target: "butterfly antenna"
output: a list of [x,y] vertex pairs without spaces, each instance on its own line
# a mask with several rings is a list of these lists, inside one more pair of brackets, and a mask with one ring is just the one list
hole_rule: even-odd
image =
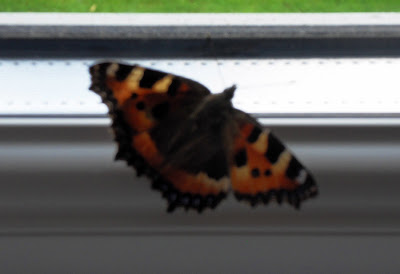
[[226,82],[221,69],[220,63],[221,63],[217,57],[216,51],[214,45],[214,43],[211,37],[208,37],[208,40],[211,53],[215,60],[217,64],[217,67],[218,73],[222,82],[223,86],[227,86]]

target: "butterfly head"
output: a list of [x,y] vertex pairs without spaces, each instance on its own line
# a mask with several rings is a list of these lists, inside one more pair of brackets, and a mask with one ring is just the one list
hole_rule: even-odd
[[196,109],[191,116],[192,121],[200,128],[220,129],[232,115],[234,111],[231,101],[233,97],[236,86],[233,86],[226,89],[222,93],[208,95],[204,100],[202,104]]
[[230,101],[233,98],[235,90],[236,90],[236,85],[232,85],[231,87],[225,89],[222,93],[225,98],[225,99]]

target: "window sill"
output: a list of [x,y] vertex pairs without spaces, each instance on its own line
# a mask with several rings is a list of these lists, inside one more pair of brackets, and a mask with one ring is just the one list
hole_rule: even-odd
[[[61,269],[83,270],[87,272],[130,272],[172,272],[179,266],[182,272],[209,272],[210,266],[217,272],[274,272],[341,272],[345,269],[358,269],[362,273],[399,269],[398,260],[390,256],[399,245],[400,225],[399,221],[400,131],[398,101],[399,41],[398,14],[368,14],[369,23],[357,15],[349,16],[348,20],[332,22],[325,13],[321,16],[327,23],[311,26],[304,20],[319,17],[306,14],[294,28],[279,19],[273,28],[266,28],[256,37],[249,38],[249,31],[260,30],[260,26],[249,24],[248,28],[231,27],[230,37],[215,37],[212,51],[206,38],[162,40],[156,31],[147,41],[140,38],[137,30],[144,30],[147,36],[158,26],[142,28],[114,26],[87,27],[98,36],[85,40],[82,32],[67,32],[81,27],[69,27],[62,23],[50,28],[45,21],[30,27],[23,21],[5,22],[0,14],[0,79],[7,96],[0,101],[0,243],[5,248],[0,254],[0,269],[20,269],[24,272],[57,272]],[[109,58],[135,62],[194,78],[217,92],[235,81],[239,88],[235,98],[236,106],[251,113],[276,133],[314,174],[320,187],[320,197],[305,203],[301,211],[273,205],[253,209],[230,198],[214,210],[201,214],[179,211],[172,215],[165,214],[165,202],[157,192],[152,191],[148,180],[135,178],[134,171],[121,162],[113,162],[115,146],[109,133],[105,107],[99,103],[99,98],[87,90],[89,84],[88,65],[99,59]],[[228,28],[222,27],[213,28],[215,36]],[[104,32],[115,37],[101,36]],[[272,31],[283,30],[279,35]]]

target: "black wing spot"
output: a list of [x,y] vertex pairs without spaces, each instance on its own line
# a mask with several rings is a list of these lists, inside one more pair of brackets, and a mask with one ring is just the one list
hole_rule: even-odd
[[302,166],[299,162],[295,157],[292,157],[292,158],[289,163],[288,167],[286,171],[286,176],[291,179],[295,179],[299,174],[302,168]]
[[274,136],[270,133],[268,136],[268,148],[266,154],[265,152],[265,157],[273,164],[277,161],[280,155],[285,149],[285,148],[281,142]]
[[251,174],[253,178],[256,178],[260,176],[260,172],[258,168],[255,168],[251,170]]
[[144,110],[145,108],[145,103],[142,101],[141,101],[136,104],[136,108],[139,110]]
[[139,86],[143,88],[149,88],[149,89],[158,81],[166,76],[166,74],[162,72],[161,72],[148,69],[144,70],[143,76],[139,83]]
[[138,94],[136,93],[132,93],[131,98],[132,99],[136,99],[138,96]]
[[241,149],[241,150],[237,152],[234,158],[235,158],[235,163],[237,167],[240,167],[246,165],[247,161],[247,154],[245,149]]
[[176,95],[181,84],[179,80],[175,78],[174,78],[171,83],[168,89],[167,94],[172,97]]
[[153,107],[152,112],[153,117],[157,119],[162,119],[168,113],[169,109],[169,103],[167,102],[163,102]]
[[225,154],[221,153],[218,153],[211,158],[203,167],[199,169],[200,173],[202,171],[204,172],[211,178],[218,180],[222,179],[224,177],[228,176],[228,169],[226,165],[226,161]]
[[264,176],[270,176],[272,173],[270,169],[266,169],[264,172]]
[[131,72],[135,67],[136,66],[132,66],[121,64],[119,64],[118,69],[116,72],[115,77],[116,80],[119,81],[124,81]]
[[257,141],[259,136],[262,132],[262,131],[259,127],[255,126],[250,134],[247,139],[247,140],[249,143],[253,143]]

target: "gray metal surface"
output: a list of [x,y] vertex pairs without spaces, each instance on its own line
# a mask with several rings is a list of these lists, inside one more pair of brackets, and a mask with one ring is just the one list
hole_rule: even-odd
[[299,236],[239,235],[227,235],[222,233],[218,235],[199,236],[186,234],[163,236],[156,235],[142,236],[108,237],[96,236],[68,237],[4,238],[0,239],[0,244],[10,248],[0,251],[0,263],[7,266],[8,273],[117,273],[250,273],[390,273],[397,273],[400,266],[397,254],[399,243],[399,237],[384,237],[358,236],[352,238],[336,236],[326,237]]
[[366,56],[375,57],[400,56],[400,17],[398,13],[367,13],[279,14],[275,13],[257,14],[96,14],[0,13],[0,58],[25,58],[30,59],[34,57],[61,58],[93,58],[118,57],[126,59],[133,58],[213,58],[217,57],[232,58],[266,58],[343,57]]
[[399,266],[396,256],[400,238],[399,163],[400,127],[369,127],[274,126],[274,131],[314,173],[320,188],[320,197],[305,203],[300,211],[284,206],[270,205],[253,209],[230,198],[213,211],[208,211],[200,215],[194,212],[178,211],[171,215],[165,212],[165,202],[158,193],[151,190],[149,179],[136,179],[133,170],[121,162],[112,162],[116,148],[106,126],[90,124],[60,125],[17,125],[0,126],[0,268],[3,273],[29,272],[34,273],[61,273],[158,272],[171,273],[177,271],[199,273],[242,273],[250,270],[254,273],[319,273],[323,272],[340,273],[349,271],[353,273],[396,272]]
[[400,37],[399,27],[400,23],[400,15],[396,13],[299,13],[225,14],[105,14],[94,13],[90,14],[56,13],[0,13],[0,37],[10,39],[23,38],[38,39],[48,38],[69,39],[75,38],[82,39],[149,39],[159,38],[164,39],[179,38],[183,39],[236,38],[343,38],[365,38],[372,37],[389,38]]

